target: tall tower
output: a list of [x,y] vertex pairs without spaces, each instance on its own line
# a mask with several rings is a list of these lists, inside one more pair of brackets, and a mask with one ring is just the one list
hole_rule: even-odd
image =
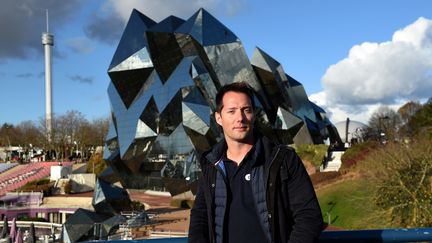
[[52,47],[54,44],[54,35],[49,33],[49,27],[48,10],[46,10],[46,32],[42,33],[42,43],[44,47],[45,61],[45,109],[46,113],[45,114],[46,122],[47,136],[48,142],[51,142],[52,128],[52,89],[51,84],[52,86],[51,52]]

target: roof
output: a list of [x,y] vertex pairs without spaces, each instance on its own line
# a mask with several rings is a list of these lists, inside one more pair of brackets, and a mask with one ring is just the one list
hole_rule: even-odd
[[56,207],[61,208],[82,208],[86,209],[93,210],[92,201],[92,197],[69,197],[67,196],[61,197],[55,196],[57,197],[45,197],[43,201],[43,204],[39,207],[52,208]]

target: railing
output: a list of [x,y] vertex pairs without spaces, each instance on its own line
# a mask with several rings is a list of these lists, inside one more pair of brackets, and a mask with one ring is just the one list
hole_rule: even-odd
[[[47,222],[29,221],[16,221],[16,224],[18,228],[22,227],[26,228],[30,227],[31,223],[33,223],[36,229],[37,228],[44,228],[48,229],[55,228],[62,228],[62,224],[59,224]],[[13,222],[13,221],[8,221],[8,224],[10,228]]]
[[327,243],[350,242],[348,243],[367,242],[384,242],[388,243],[415,242],[432,242],[432,228],[401,228],[399,229],[388,229],[366,230],[360,230],[332,231],[324,231],[321,235],[320,242]]
[[[333,231],[323,231],[318,242],[325,243],[333,242],[331,243],[350,242],[348,243],[371,242],[399,243],[408,242],[432,242],[432,228],[412,228],[410,229],[403,228],[399,229],[359,230]],[[153,242],[164,243],[188,243],[188,237],[178,237],[176,238],[166,238],[152,239],[119,241],[121,240],[102,241],[98,241],[98,243],[138,243],[148,242],[149,243]]]
[[178,238],[178,237],[182,238],[187,237],[188,233],[187,231],[170,231],[172,230],[166,231],[158,231],[150,230],[150,238],[154,239],[159,238],[165,238],[163,239],[170,238]]

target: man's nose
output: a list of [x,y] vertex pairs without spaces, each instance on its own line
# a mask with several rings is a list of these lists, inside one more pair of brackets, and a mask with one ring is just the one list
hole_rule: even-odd
[[237,111],[236,118],[238,121],[242,121],[245,120],[246,116],[245,112],[243,111],[239,111],[238,113]]

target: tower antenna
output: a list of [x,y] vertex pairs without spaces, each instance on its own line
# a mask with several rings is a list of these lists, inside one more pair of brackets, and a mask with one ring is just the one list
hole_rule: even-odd
[[47,8],[46,11],[46,32],[49,33],[49,12]]

